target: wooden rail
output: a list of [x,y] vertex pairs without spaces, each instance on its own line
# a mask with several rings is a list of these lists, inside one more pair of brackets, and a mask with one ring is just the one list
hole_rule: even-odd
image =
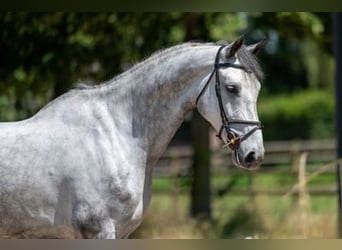
[[[336,141],[332,139],[330,140],[291,141],[275,141],[265,142],[265,158],[262,165],[258,171],[267,172],[286,172],[288,173],[294,170],[293,167],[296,160],[301,153],[307,152],[307,165],[312,166],[322,164],[336,160]],[[178,146],[176,147],[169,147],[160,159],[154,169],[154,175],[157,176],[186,175],[190,174],[189,173],[192,160],[193,149],[189,146]],[[231,158],[231,153],[227,150],[221,149],[212,152],[212,158],[211,167],[213,173],[224,171],[240,171],[234,167]],[[315,171],[315,167],[308,167],[306,171],[310,172]],[[176,174],[173,168],[177,169]]]

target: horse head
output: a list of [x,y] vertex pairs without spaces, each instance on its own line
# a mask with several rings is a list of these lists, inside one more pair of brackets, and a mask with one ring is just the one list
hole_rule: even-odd
[[258,43],[248,46],[243,45],[243,36],[229,45],[220,46],[217,52],[215,60],[213,63],[214,68],[210,74],[202,80],[203,87],[196,101],[197,108],[204,118],[207,119],[218,132],[218,136],[224,143],[229,148],[233,151],[233,161],[237,166],[249,168],[257,166],[264,159],[264,150],[262,132],[261,133],[262,125],[258,118],[257,109],[257,101],[263,75],[255,56],[263,47],[265,43],[264,40]]

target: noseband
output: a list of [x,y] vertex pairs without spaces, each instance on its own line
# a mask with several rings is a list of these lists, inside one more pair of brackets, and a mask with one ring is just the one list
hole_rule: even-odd
[[[216,136],[223,141],[222,136],[223,130],[225,130],[227,137],[227,144],[229,148],[233,151],[235,151],[239,149],[241,142],[245,140],[255,132],[259,129],[264,128],[260,121],[249,121],[234,119],[229,119],[225,111],[222,99],[221,92],[221,85],[219,76],[218,71],[221,68],[228,68],[230,67],[240,69],[245,71],[248,73],[252,73],[247,69],[241,65],[228,62],[224,63],[219,63],[219,59],[220,53],[225,46],[221,46],[218,51],[216,55],[215,61],[214,68],[207,81],[196,100],[196,105],[201,97],[208,86],[211,80],[214,75],[216,80],[215,87],[216,94],[219,106],[222,123],[221,128]],[[241,124],[249,126],[253,126],[247,133],[240,135],[233,131],[231,127],[232,124]]]

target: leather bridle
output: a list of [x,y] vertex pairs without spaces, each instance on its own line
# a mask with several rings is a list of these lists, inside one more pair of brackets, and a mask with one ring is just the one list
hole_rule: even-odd
[[[198,96],[196,100],[196,107],[200,98],[204,92],[207,88],[211,80],[214,75],[216,80],[215,87],[216,94],[219,106],[222,123],[221,128],[216,136],[223,141],[222,136],[223,131],[225,130],[227,137],[227,146],[233,151],[237,151],[239,148],[241,143],[259,129],[264,128],[260,121],[253,121],[233,119],[229,119],[225,111],[222,99],[221,92],[221,85],[220,78],[218,72],[220,68],[226,68],[230,67],[240,69],[250,73],[252,73],[242,65],[237,64],[229,62],[219,63],[220,53],[225,46],[225,44],[218,49],[215,60],[214,68],[209,77],[205,85]],[[249,126],[254,126],[247,133],[240,135],[233,131],[231,127],[234,124],[241,124]]]

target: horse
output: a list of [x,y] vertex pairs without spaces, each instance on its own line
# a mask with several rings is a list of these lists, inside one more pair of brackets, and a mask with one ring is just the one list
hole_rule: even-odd
[[220,44],[215,43],[187,42],[154,53],[148,58],[110,80],[94,86],[82,85],[74,88],[50,102],[31,117],[20,121],[0,123],[0,227],[22,229],[40,225],[69,225],[86,238],[112,239],[119,238],[127,238],[140,224],[150,201],[151,191],[152,168],[189,112],[196,108],[203,117],[212,125],[227,148],[233,151],[232,157],[236,165],[243,168],[251,168],[256,166],[262,161],[264,154],[262,133],[256,105],[263,75],[255,55],[265,46],[263,41],[250,45],[245,45],[242,37],[230,43]]

